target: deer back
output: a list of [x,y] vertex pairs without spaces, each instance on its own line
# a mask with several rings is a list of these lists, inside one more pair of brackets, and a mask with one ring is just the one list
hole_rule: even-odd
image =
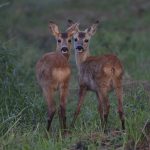
[[38,82],[42,85],[45,84],[50,84],[52,82],[61,82],[66,79],[69,78],[71,72],[70,67],[70,66],[67,60],[62,54],[54,52],[50,53],[48,53],[43,56],[37,63],[36,68],[36,73]]
[[[123,68],[122,64],[118,58],[114,55],[104,55],[102,56],[91,56],[87,57],[85,61],[82,62],[79,66],[79,82],[84,85],[87,85],[90,90],[94,90],[98,87],[97,86],[104,84],[105,82],[113,80],[115,78],[122,78],[123,72]],[[109,86],[113,86],[111,85],[106,85]],[[111,83],[110,81],[109,83]]]

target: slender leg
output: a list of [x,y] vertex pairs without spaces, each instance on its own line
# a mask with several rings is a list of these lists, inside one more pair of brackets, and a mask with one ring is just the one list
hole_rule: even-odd
[[122,129],[125,130],[125,122],[123,108],[123,94],[122,81],[120,79],[116,79],[114,82],[115,90],[118,101],[118,112],[122,125]]
[[107,121],[109,113],[110,105],[108,97],[107,93],[108,95],[108,90],[107,86],[103,86],[105,87],[100,88],[98,92],[97,91],[98,103],[98,112],[99,110],[101,120],[102,128],[104,128],[104,132],[105,131],[107,123]]
[[108,97],[108,89],[109,88],[105,87],[101,89],[101,93],[103,101],[103,105],[104,105],[103,109],[104,113],[104,120],[107,125],[107,121],[109,113],[110,107],[110,103]]
[[98,100],[98,110],[100,115],[102,126],[103,124],[104,119],[103,112],[103,98],[100,92],[96,92],[96,93]]
[[55,111],[51,112],[50,110],[48,113],[48,121],[47,126],[47,130],[48,132],[51,126],[51,123],[55,113]]
[[60,105],[59,114],[60,120],[61,128],[65,130],[66,128],[66,99],[68,92],[68,84],[69,80],[65,81],[67,82],[61,84],[60,87]]
[[48,114],[47,127],[47,131],[51,130],[50,129],[52,120],[56,111],[55,106],[54,100],[53,99],[54,91],[55,90],[46,88],[42,90],[44,91],[43,92],[45,96],[47,102],[48,108]]
[[107,125],[107,123],[109,112],[110,106],[109,101],[107,96],[104,101],[104,106],[105,104],[104,109],[104,120]]
[[83,104],[84,99],[87,89],[85,87],[81,86],[80,87],[79,92],[79,96],[78,101],[77,108],[74,114],[74,117],[72,122],[71,125],[73,127],[78,116],[80,112],[82,104]]

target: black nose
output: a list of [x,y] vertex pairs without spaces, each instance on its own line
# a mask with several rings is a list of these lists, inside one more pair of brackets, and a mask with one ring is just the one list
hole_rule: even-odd
[[68,48],[66,47],[62,47],[61,51],[63,52],[67,52],[68,50]]
[[77,46],[76,49],[81,50],[83,50],[83,47],[81,46]]

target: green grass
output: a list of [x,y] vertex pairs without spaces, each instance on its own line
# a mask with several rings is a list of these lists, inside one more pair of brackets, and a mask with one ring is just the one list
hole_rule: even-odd
[[[90,0],[86,3],[77,1],[62,1],[58,2],[45,0],[45,1],[19,1],[14,0],[10,5],[4,7],[0,7],[0,71],[0,145],[0,149],[5,150],[14,149],[31,150],[53,150],[77,148],[77,145],[86,149],[116,149],[120,147],[124,148],[129,141],[133,141],[133,146],[136,147],[142,136],[143,128],[146,122],[150,121],[150,100],[148,92],[142,84],[132,85],[124,90],[124,109],[126,116],[126,132],[116,132],[121,129],[120,121],[117,112],[117,101],[114,93],[110,93],[111,108],[108,121],[108,134],[104,134],[97,109],[97,100],[95,94],[91,92],[87,93],[81,113],[78,118],[74,129],[71,129],[71,133],[67,138],[62,137],[59,124],[58,114],[56,114],[52,123],[52,132],[49,139],[45,138],[47,113],[47,108],[41,91],[36,81],[35,74],[35,65],[37,61],[45,52],[52,51],[55,47],[55,39],[49,34],[48,27],[48,21],[53,20],[59,24],[63,24],[60,29],[65,29],[66,25],[66,20],[70,18],[81,22],[81,26],[85,27],[92,23],[93,20],[99,19],[103,20],[96,34],[91,40],[91,51],[92,55],[99,55],[107,53],[116,53],[123,63],[125,70],[130,76],[132,80],[147,81],[148,84],[150,80],[150,53],[149,42],[150,44],[149,23],[150,11],[147,9],[139,15],[132,9],[130,1],[111,0],[110,2],[104,1],[97,1],[94,3]],[[77,77],[77,71],[75,65],[74,53],[72,51],[72,56],[70,62],[72,66],[72,76],[70,86],[70,93],[68,97],[67,110],[67,123],[69,127],[72,120],[74,111],[77,104],[77,94],[76,89],[78,88]],[[56,94],[57,107],[59,104],[58,94]]]

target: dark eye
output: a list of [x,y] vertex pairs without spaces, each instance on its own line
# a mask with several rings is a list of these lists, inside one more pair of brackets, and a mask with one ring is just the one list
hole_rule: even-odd
[[86,44],[89,40],[87,39],[85,39]]
[[71,39],[69,39],[68,42],[71,43]]
[[74,41],[77,41],[77,38],[75,38]]
[[62,40],[58,39],[58,43],[61,43],[61,41]]

